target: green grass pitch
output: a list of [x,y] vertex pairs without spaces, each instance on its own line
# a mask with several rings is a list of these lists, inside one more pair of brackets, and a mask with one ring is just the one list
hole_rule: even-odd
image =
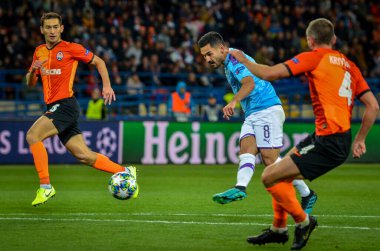
[[[258,165],[248,190],[248,196],[245,200],[225,205],[215,204],[211,198],[214,193],[221,192],[235,184],[237,167],[233,165],[221,165],[217,166],[193,165],[138,166],[138,180],[140,187],[140,197],[135,200],[122,201],[114,199],[107,189],[107,182],[110,175],[82,165],[51,165],[50,170],[51,180],[57,191],[57,195],[42,206],[35,208],[31,206],[38,184],[37,175],[33,165],[2,165],[0,169],[0,250],[171,250],[289,250],[293,239],[293,220],[289,217],[290,241],[284,245],[272,244],[261,246],[252,246],[246,243],[246,237],[257,234],[270,225],[272,220],[271,200],[260,181],[263,166]],[[319,226],[313,234],[304,250],[380,250],[380,164],[347,164],[308,184],[320,195],[312,213],[317,216]]]

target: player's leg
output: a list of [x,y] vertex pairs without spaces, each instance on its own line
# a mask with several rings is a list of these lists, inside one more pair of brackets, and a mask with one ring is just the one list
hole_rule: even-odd
[[246,193],[246,189],[253,175],[255,167],[255,156],[257,153],[257,149],[255,139],[253,136],[247,136],[241,140],[240,144],[239,167],[237,174],[237,182],[234,188],[228,189],[227,191],[213,195],[213,199],[214,201],[221,204],[226,204],[231,202],[245,199],[247,195]]
[[[271,164],[279,162],[283,158],[279,157],[275,159],[278,154],[279,156],[279,153],[280,149],[260,149],[260,151],[264,165],[267,166],[271,165]],[[311,195],[312,190],[309,189],[309,188],[304,181],[304,180],[299,179],[295,179],[292,183],[294,187],[298,190],[301,196],[302,197],[306,197],[310,195]]]
[[256,144],[258,149],[261,154],[262,160],[264,165],[268,166],[276,162],[279,157],[281,148],[283,147],[283,124],[285,119],[285,115],[283,110],[281,106],[274,106],[257,113],[257,117],[254,121],[253,125],[256,139]]
[[237,182],[235,187],[241,190],[245,191],[246,187],[247,187],[253,175],[255,168],[255,157],[258,152],[258,150],[256,146],[256,141],[254,136],[248,136],[240,140],[240,143],[239,168],[237,174]]
[[[287,213],[283,212],[281,213],[280,207],[273,199],[274,222],[271,228],[260,235],[255,237],[251,237],[251,243],[256,242],[261,243],[265,242],[267,243],[286,239],[285,235],[281,235],[284,226],[280,226],[279,222],[286,222]],[[295,188],[300,192],[301,198],[301,202],[302,207],[307,214],[310,214],[315,203],[317,198],[317,196],[313,191],[310,191],[308,187],[304,181],[300,179],[295,179],[292,183]],[[279,162],[282,159],[279,157],[276,160],[276,156],[279,156],[279,150],[281,149],[260,149],[261,155],[264,163],[267,167],[271,164]]]
[[41,116],[31,127],[28,131],[26,135],[26,139],[29,145],[34,161],[37,172],[39,177],[40,183],[40,187],[37,191],[36,197],[32,203],[33,206],[37,206],[44,203],[50,198],[55,196],[55,192],[54,188],[50,185],[50,179],[48,167],[48,157],[46,149],[42,141],[47,138],[58,134],[58,131],[51,120],[45,116]]
[[[311,181],[339,166],[346,160],[350,152],[351,140],[352,140],[350,130],[349,132],[325,136],[316,136],[314,133],[297,145],[298,150],[288,157],[291,161],[292,165],[297,167],[302,176]],[[295,238],[293,244],[292,249],[300,249],[305,246],[310,234],[317,224],[315,219],[311,216],[309,216],[310,223],[305,227],[301,224],[295,228]],[[269,178],[267,183],[267,185],[274,181]]]
[[[132,166],[124,167],[112,161],[106,156],[102,154],[94,152],[87,146],[81,133],[77,134],[80,132],[78,126],[68,131],[63,134],[60,134],[61,141],[66,142],[65,145],[69,152],[82,163],[93,167],[99,170],[111,173],[123,172],[126,171],[133,175],[137,180],[136,168]],[[139,193],[138,186],[137,191],[134,193],[133,198],[137,198]]]
[[316,202],[318,197],[316,192],[310,189],[307,185],[304,180],[296,179],[292,181],[292,183],[299,193],[301,197],[301,205],[304,210],[307,214],[311,214],[314,206]]
[[263,230],[261,234],[254,236],[248,237],[246,242],[256,245],[262,245],[268,243],[283,243],[287,242],[289,238],[287,226],[287,213],[277,202],[273,197],[272,199],[272,203],[274,215],[274,219],[271,227],[267,229]]
[[219,193],[214,195],[213,198],[214,201],[221,204],[226,204],[231,202],[240,200],[245,199],[247,195],[245,190],[251,179],[254,172],[255,164],[255,156],[258,152],[254,135],[252,124],[249,116],[243,124],[241,131],[240,141],[240,145],[239,166],[237,174],[237,181],[236,186],[221,193]]
[[274,219],[272,227],[266,230],[260,235],[248,238],[249,242],[255,244],[263,244],[273,242],[280,242],[284,243],[288,238],[286,225],[287,213],[290,213],[295,220],[296,224],[304,227],[308,226],[311,232],[315,225],[310,224],[310,218],[303,210],[297,199],[294,189],[290,182],[296,177],[302,177],[296,165],[287,157],[280,161],[275,163],[279,154],[279,150],[282,146],[283,133],[284,113],[281,106],[276,106],[267,109],[260,114],[260,118],[254,126],[258,148],[260,149],[261,155],[266,166],[262,175],[262,180],[268,191],[272,196],[274,215]]
[[317,225],[317,222],[315,218],[304,213],[297,200],[293,185],[289,182],[280,182],[266,190],[272,194],[273,209],[274,211],[274,220],[272,226],[259,235],[247,238],[247,241],[252,244],[262,245],[268,243],[285,243],[288,239],[288,231],[286,225],[286,213],[290,213],[296,222],[295,237],[292,245],[292,249],[300,249],[305,246],[310,236],[310,235]]
[[[313,207],[315,204],[317,200],[317,194],[312,190],[308,187],[304,180],[298,179],[294,179],[292,183],[299,193],[301,197],[301,203],[302,207],[307,214],[311,214]],[[269,150],[260,150],[262,158],[268,160],[268,154],[269,153],[265,153]],[[281,160],[281,159],[279,156],[275,162],[277,162]],[[264,163],[268,163],[268,161],[267,162]]]
[[125,171],[124,167],[112,161],[106,156],[102,154],[94,152],[87,146],[83,138],[83,134],[75,134],[69,138],[65,144],[65,146],[70,153],[83,164],[88,165],[100,170],[111,173],[115,173]]
[[30,145],[32,153],[36,163],[36,167],[40,177],[40,183],[50,183],[48,184],[42,184],[38,190],[36,198],[32,203],[33,207],[45,203],[47,200],[55,195],[55,189],[51,185],[48,170],[48,164],[46,151],[41,142],[46,138],[60,133],[72,125],[73,121],[75,122],[78,118],[80,113],[79,105],[75,98],[66,98],[68,99],[63,99],[48,105],[47,106],[48,111],[38,120],[36,122],[27,133],[27,140]]
[[261,111],[255,112],[246,118],[242,126],[240,137],[240,160],[237,178],[237,183],[235,187],[223,193],[217,194],[214,196],[214,200],[222,204],[237,200],[245,199],[245,189],[249,183],[253,174],[255,165],[255,156],[258,152],[259,147],[264,163],[273,163],[279,155],[279,150],[282,146],[283,134],[283,125],[285,118],[284,112],[281,106],[273,106]]
[[[299,179],[295,179],[292,183],[299,193],[301,197],[301,205],[304,210],[307,214],[311,214],[314,206],[318,198],[316,193],[308,187],[304,180]],[[305,145],[305,146],[310,144],[311,142],[310,143],[311,138],[308,138],[297,146],[301,148]],[[297,151],[297,147],[293,147],[285,156],[289,156]]]
[[289,156],[287,156],[279,162],[266,167],[262,175],[262,180],[268,192],[271,193],[272,197],[285,212],[291,214],[296,223],[295,237],[292,248],[296,249],[304,247],[311,233],[317,225],[317,220],[312,216],[310,216],[304,212],[299,202],[298,202],[294,188],[291,182],[294,178],[303,178],[297,166]]
[[351,135],[348,133],[338,136],[335,135],[322,137],[316,137],[314,133],[302,141],[297,146],[298,150],[287,156],[279,162],[269,166],[264,171],[262,175],[262,180],[267,189],[272,195],[284,210],[291,214],[296,223],[295,238],[293,244],[292,249],[299,249],[305,246],[311,233],[317,224],[315,218],[309,215],[303,220],[306,214],[300,210],[300,206],[296,198],[294,190],[291,184],[292,178],[305,178],[312,180],[331,170],[345,161],[349,153],[349,148]]
[[[308,187],[304,180],[298,179],[294,179],[292,183],[299,193],[301,197],[301,203],[302,207],[307,214],[311,214],[312,211],[315,204],[317,200],[317,194],[312,190]],[[289,151],[287,155],[289,155],[289,153],[292,153],[297,149],[295,148]],[[281,160],[280,156],[276,161],[277,162]]]
[[[269,108],[262,112],[260,119],[255,127],[258,148],[260,149],[261,155],[265,166],[268,166],[273,163],[281,160],[279,153],[283,143],[283,125],[285,116],[283,110],[281,106],[275,106]],[[307,213],[310,214],[316,201],[317,197],[316,193],[314,191],[310,191],[306,183],[302,180],[294,180],[293,184],[300,194],[302,202],[302,206]],[[286,154],[289,155],[295,152],[296,148],[294,147]]]

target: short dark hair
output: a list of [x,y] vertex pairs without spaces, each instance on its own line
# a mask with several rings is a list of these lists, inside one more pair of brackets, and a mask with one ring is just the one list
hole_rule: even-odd
[[310,22],[306,30],[306,36],[308,36],[313,37],[316,43],[320,45],[323,44],[327,44],[327,45],[331,44],[333,37],[335,36],[334,31],[334,27],[332,23],[332,22],[327,19],[323,18],[319,18]]
[[44,25],[44,21],[48,19],[57,19],[59,20],[59,24],[62,25],[62,18],[58,13],[52,12],[47,12],[49,13],[44,13],[41,18],[40,23],[41,27],[42,26]]
[[201,48],[209,44],[210,44],[211,47],[215,47],[217,45],[222,44],[224,45],[225,43],[222,36],[219,33],[212,31],[205,34],[198,40],[198,44],[199,48]]

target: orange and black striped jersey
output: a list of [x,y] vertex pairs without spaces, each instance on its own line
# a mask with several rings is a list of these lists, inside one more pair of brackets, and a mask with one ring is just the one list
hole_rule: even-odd
[[[50,49],[47,48],[45,44],[38,46],[35,51],[33,57],[33,63],[37,60],[44,62],[41,68],[35,72],[42,78],[45,104],[49,104],[61,99],[68,98],[73,96],[73,84],[76,72],[78,61],[81,61],[85,63],[90,63],[95,55],[80,44],[61,41]],[[31,71],[32,67],[28,70]]]
[[309,52],[301,53],[284,63],[291,75],[297,75],[303,73],[308,77],[309,83],[309,88],[315,117],[316,131],[316,135],[327,135],[345,132],[349,130],[351,126],[352,109],[354,104],[354,97],[358,98],[370,89],[357,66],[338,51],[325,48],[319,48]]

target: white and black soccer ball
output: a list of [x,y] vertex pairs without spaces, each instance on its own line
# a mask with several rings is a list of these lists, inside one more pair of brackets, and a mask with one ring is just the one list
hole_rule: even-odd
[[109,179],[108,186],[109,190],[113,196],[114,197],[121,200],[126,200],[132,198],[134,194],[138,192],[138,185],[136,180],[134,176],[127,172],[118,172],[111,176],[110,181]]

